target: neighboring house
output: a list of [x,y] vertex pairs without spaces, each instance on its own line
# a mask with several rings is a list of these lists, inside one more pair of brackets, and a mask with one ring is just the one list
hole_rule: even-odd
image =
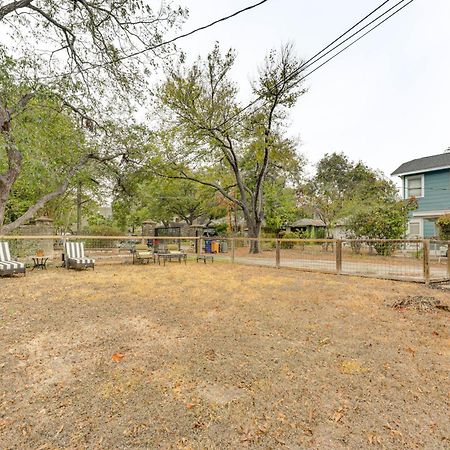
[[297,232],[306,233],[311,236],[312,235],[317,236],[321,235],[325,235],[325,230],[326,226],[324,222],[319,219],[315,219],[303,218],[287,225],[283,228],[288,232]]
[[330,235],[335,239],[347,239],[347,238],[351,237],[351,233],[348,231],[347,226],[347,220],[349,220],[345,218],[339,220],[330,228],[329,229],[329,235]]
[[438,217],[450,213],[450,153],[440,154],[416,159],[406,162],[396,169],[391,175],[398,175],[402,180],[402,194],[404,199],[415,197],[418,203],[418,208],[410,214],[407,233],[409,238],[422,237],[432,237],[438,235],[435,222]]

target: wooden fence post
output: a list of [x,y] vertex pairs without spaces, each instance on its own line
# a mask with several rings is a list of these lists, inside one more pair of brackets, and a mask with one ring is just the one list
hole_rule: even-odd
[[423,276],[424,280],[427,285],[430,283],[430,242],[428,239],[424,239],[423,242]]
[[235,264],[235,237],[232,237],[231,240],[231,263]]
[[336,243],[336,274],[340,275],[342,272],[342,240],[338,239],[335,243]]
[[276,268],[280,268],[280,261],[281,257],[280,252],[281,247],[280,245],[280,241],[278,238],[276,241]]
[[197,237],[198,241],[197,239],[197,256],[200,256],[202,252],[202,237],[198,236],[200,237]]
[[447,276],[450,280],[450,243],[448,243],[447,246]]

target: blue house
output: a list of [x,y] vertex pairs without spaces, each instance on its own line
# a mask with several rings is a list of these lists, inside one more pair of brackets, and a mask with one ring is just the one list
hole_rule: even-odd
[[426,238],[438,235],[435,223],[436,219],[441,215],[450,213],[450,152],[412,160],[404,163],[397,168],[392,174],[399,176],[402,180],[402,194],[404,199],[415,197],[418,203],[418,208],[411,213],[408,228],[408,238],[422,237]]

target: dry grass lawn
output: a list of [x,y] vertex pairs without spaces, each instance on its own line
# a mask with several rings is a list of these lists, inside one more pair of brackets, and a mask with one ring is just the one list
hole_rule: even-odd
[[0,279],[0,340],[2,344],[0,364],[0,449],[244,449],[441,449],[450,448],[449,418],[449,312],[423,313],[412,310],[393,310],[384,304],[406,295],[431,295],[448,304],[447,293],[412,284],[273,269],[189,262],[187,266],[174,263],[163,266],[101,266],[94,272],[77,272],[60,269],[31,273],[25,278]]

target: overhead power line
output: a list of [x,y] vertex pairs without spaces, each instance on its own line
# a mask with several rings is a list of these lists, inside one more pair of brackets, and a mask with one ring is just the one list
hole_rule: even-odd
[[[307,68],[312,66],[340,47],[354,37],[358,36],[355,40],[351,42],[298,80],[298,83],[302,81],[356,43],[371,32],[412,3],[415,0],[401,0],[393,6],[380,14],[377,17],[366,24],[340,42],[339,41],[348,34],[387,4],[391,0],[386,0],[355,24],[302,64],[296,69],[285,79],[275,84],[275,87],[279,87],[279,85],[291,79]],[[261,100],[264,96],[259,96],[219,125],[222,126],[240,117],[243,113]],[[391,11],[394,11],[360,36],[359,34],[369,27]],[[257,111],[266,105],[266,102],[255,110]],[[401,5],[399,9],[394,9]],[[229,127],[223,131],[228,131]],[[339,43],[333,47],[338,41]]]
[[179,40],[190,36],[198,32],[205,30],[235,17],[241,14],[256,8],[269,1],[270,0],[263,0],[236,11],[226,16],[222,17],[207,24],[194,29],[190,31],[174,37],[166,41],[145,48],[123,56],[114,59],[114,60],[103,63],[95,64],[85,68],[80,69],[76,71],[67,72],[60,74],[43,77],[40,79],[52,79],[70,75],[74,75],[88,71],[108,66],[140,55],[147,52],[152,51],[175,42]]

